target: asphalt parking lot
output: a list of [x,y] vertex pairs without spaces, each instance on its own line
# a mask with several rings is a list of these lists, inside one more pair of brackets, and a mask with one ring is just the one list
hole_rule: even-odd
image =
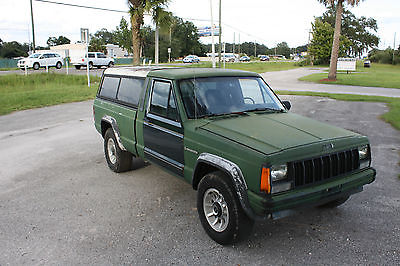
[[400,265],[400,178],[400,133],[377,117],[388,110],[384,103],[341,102],[325,98],[297,96],[283,96],[291,101],[293,112],[364,134],[370,138],[373,155],[373,165],[377,170],[377,180],[340,207],[332,210],[313,208],[284,219],[256,224],[252,233],[246,241],[232,246],[222,246],[212,241],[202,229],[196,210],[196,192],[187,184],[152,165],[144,166],[137,162],[138,169],[122,174],[115,174],[108,169],[103,154],[102,138],[95,130],[93,124],[91,101],[67,104],[18,112],[0,117],[0,163],[0,265],[41,264],[73,265],[80,264],[127,264],[234,265],[295,265],[299,264],[374,265]]

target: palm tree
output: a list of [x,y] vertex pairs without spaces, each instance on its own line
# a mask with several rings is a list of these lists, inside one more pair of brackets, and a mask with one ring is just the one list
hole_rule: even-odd
[[166,2],[168,1],[157,1],[160,2],[165,2],[163,3],[155,4],[153,8],[149,7],[150,13],[151,13],[152,19],[155,25],[155,64],[159,64],[159,33],[160,27],[163,28],[169,27],[172,23],[173,18],[172,13],[165,10]]
[[140,63],[140,29],[143,24],[144,20],[144,12],[146,4],[146,0],[128,0],[129,10],[131,22],[132,30],[132,37],[133,59],[133,64],[135,65],[139,65]]
[[318,0],[318,1],[326,6],[330,6],[334,7],[336,4],[336,15],[335,28],[332,48],[330,64],[329,72],[328,76],[328,80],[336,80],[337,65],[339,49],[339,45],[341,32],[341,27],[343,8],[343,3],[347,3],[348,5],[353,6],[358,5],[361,0]]
[[140,65],[140,29],[144,22],[144,14],[148,13],[152,14],[153,21],[158,22],[162,22],[161,15],[158,14],[162,13],[160,9],[164,12],[168,13],[163,9],[167,4],[170,0],[128,0],[129,7],[130,11],[131,22],[132,28],[132,35],[133,57],[133,65]]

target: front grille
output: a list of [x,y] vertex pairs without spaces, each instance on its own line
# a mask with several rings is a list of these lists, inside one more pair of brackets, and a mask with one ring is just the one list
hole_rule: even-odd
[[359,158],[358,149],[353,149],[351,150],[344,151],[309,159],[291,162],[288,163],[288,176],[290,180],[294,180],[294,188],[295,188],[322,181],[351,172],[359,168]]

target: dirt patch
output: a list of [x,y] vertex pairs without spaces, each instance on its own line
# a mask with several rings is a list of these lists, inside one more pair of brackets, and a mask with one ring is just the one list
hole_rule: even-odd
[[327,78],[319,80],[321,82],[334,82],[337,80],[331,80]]

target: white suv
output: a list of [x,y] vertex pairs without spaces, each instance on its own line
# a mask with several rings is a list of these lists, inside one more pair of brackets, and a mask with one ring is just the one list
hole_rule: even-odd
[[54,53],[49,53],[35,53],[26,58],[24,58],[18,61],[17,66],[22,69],[27,68],[34,68],[32,69],[37,70],[41,67],[55,67],[58,69],[62,68],[63,63],[63,59],[60,54]]
[[80,69],[83,66],[87,66],[87,59],[89,62],[89,67],[92,68],[94,67],[101,68],[102,66],[111,67],[114,65],[114,59],[110,57],[108,57],[104,54],[99,52],[89,52],[87,57],[81,57],[71,58],[71,64],[75,66],[76,69]]

